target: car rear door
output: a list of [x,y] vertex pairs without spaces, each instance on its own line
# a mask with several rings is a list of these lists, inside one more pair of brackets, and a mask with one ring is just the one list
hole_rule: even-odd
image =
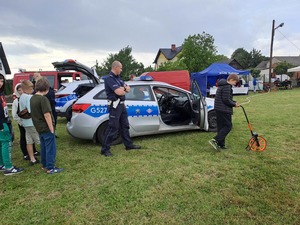
[[52,63],[55,68],[59,71],[67,71],[72,70],[80,72],[87,76],[88,78],[92,80],[93,84],[96,85],[100,83],[98,76],[95,71],[95,70],[88,67],[74,60],[69,60],[71,59],[59,62],[54,62]]
[[192,99],[192,108],[194,115],[193,119],[193,123],[201,128],[201,129],[208,130],[209,126],[208,125],[208,112],[207,105],[205,99],[202,94],[198,85],[194,79],[191,85]]

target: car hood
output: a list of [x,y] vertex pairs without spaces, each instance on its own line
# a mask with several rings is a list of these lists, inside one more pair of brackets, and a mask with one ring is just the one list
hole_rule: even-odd
[[59,62],[54,62],[52,63],[54,67],[55,68],[59,71],[73,70],[76,71],[81,72],[91,79],[93,81],[94,85],[96,85],[100,83],[99,77],[97,73],[94,69],[88,67],[76,61],[76,60],[75,60],[70,59]]

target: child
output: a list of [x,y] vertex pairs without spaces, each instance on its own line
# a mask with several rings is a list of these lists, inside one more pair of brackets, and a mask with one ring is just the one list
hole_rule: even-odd
[[209,142],[215,150],[223,149],[223,150],[227,149],[225,146],[225,139],[227,135],[228,135],[232,128],[232,121],[233,107],[239,107],[239,103],[233,101],[232,90],[232,86],[235,86],[239,81],[239,76],[236,74],[230,74],[227,79],[228,80],[222,79],[218,82],[218,87],[215,98],[214,109],[216,110],[217,122],[217,135],[211,140]]
[[55,167],[56,151],[56,140],[54,130],[54,121],[50,104],[49,100],[44,96],[49,92],[50,84],[48,80],[44,78],[41,78],[36,81],[35,88],[36,92],[30,100],[30,106],[32,110],[31,114],[34,126],[39,134],[41,145],[41,157],[42,169],[45,170],[47,174],[59,173],[64,169]]
[[[33,148],[34,144],[40,144],[40,142],[39,135],[34,126],[31,118],[26,119],[22,117],[22,122],[23,126],[25,129],[26,145],[28,154],[30,158],[30,162],[29,165],[33,165],[39,163],[39,161],[35,158]],[[20,97],[19,101],[19,105],[20,111],[21,111],[26,108],[27,108],[28,112],[31,113],[30,100],[32,96],[33,90],[33,84],[30,80],[25,80],[21,82],[21,89],[23,90],[23,94]]]
[[4,175],[12,175],[17,174],[23,171],[23,169],[22,168],[18,168],[13,166],[11,157],[12,139],[11,134],[12,130],[10,130],[11,126],[11,122],[8,115],[8,110],[4,93],[5,85],[5,77],[0,72],[0,171],[4,171]]

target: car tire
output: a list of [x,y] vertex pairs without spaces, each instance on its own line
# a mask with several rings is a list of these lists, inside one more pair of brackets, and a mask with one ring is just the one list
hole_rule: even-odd
[[68,122],[71,120],[72,116],[72,105],[68,107],[66,111],[66,118]]
[[208,131],[211,132],[217,132],[217,119],[216,112],[215,110],[211,110],[213,111],[208,112],[208,122],[209,126]]
[[[108,121],[104,123],[98,128],[97,133],[97,141],[101,144],[103,143],[105,132],[108,126]],[[118,133],[116,137],[114,139],[111,145],[117,145],[122,143],[122,138],[120,134]]]

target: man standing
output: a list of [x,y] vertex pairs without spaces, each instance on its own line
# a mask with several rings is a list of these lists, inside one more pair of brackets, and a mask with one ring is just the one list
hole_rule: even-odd
[[253,92],[256,93],[256,90],[257,80],[254,76],[253,81]]
[[240,107],[239,103],[233,101],[233,96],[232,86],[235,86],[239,82],[239,78],[237,74],[230,74],[227,79],[228,80],[222,79],[219,82],[219,83],[215,98],[214,109],[216,110],[217,122],[217,135],[212,139],[209,142],[215,150],[223,149],[227,149],[225,146],[225,139],[227,135],[228,135],[232,128],[232,121],[233,107]]
[[142,147],[137,145],[133,145],[129,135],[129,127],[128,116],[125,105],[125,94],[130,91],[130,87],[124,83],[124,82],[120,77],[122,70],[122,64],[118,61],[113,61],[111,68],[111,72],[106,76],[105,83],[105,90],[107,95],[109,111],[109,121],[108,126],[105,132],[104,139],[102,145],[101,154],[107,157],[113,156],[110,150],[110,146],[116,134],[119,132],[122,137],[126,150],[136,149],[140,149]]

